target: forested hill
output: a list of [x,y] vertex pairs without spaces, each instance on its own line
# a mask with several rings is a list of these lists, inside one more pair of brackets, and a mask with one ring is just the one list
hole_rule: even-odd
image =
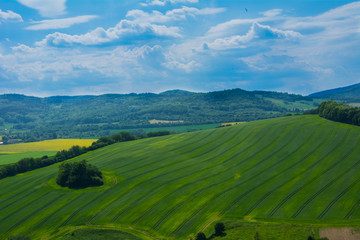
[[159,120],[174,121],[170,123],[165,122],[161,125],[171,124],[186,125],[240,121],[248,121],[269,118],[283,115],[290,112],[299,112],[316,107],[318,102],[308,97],[283,93],[257,91],[251,92],[238,89],[205,93],[196,93],[178,90],[169,91],[158,94],[149,93],[139,94],[109,94],[97,96],[60,96],[40,98],[14,94],[0,95],[0,122],[1,130],[0,135],[29,134],[34,138],[77,137],[96,137],[109,134],[109,130],[129,128],[142,128],[153,126],[149,121],[154,119]]
[[315,93],[309,95],[310,97],[327,99],[336,100],[349,103],[360,103],[360,83],[352,85],[345,87],[332,89]]

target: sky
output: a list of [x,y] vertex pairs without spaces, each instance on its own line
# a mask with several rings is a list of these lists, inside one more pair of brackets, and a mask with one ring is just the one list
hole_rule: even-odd
[[323,90],[360,83],[360,1],[332,0],[137,0],[0,0],[0,94],[17,93],[41,97],[57,95],[97,95],[107,93],[130,93],[159,92],[175,89],[202,92],[239,88],[247,90],[261,90],[287,92],[305,95]]

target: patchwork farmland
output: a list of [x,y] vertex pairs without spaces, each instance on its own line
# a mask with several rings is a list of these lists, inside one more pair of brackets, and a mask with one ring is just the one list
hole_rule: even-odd
[[84,146],[88,147],[96,140],[92,139],[55,139],[53,140],[48,140],[36,142],[24,143],[13,144],[5,145],[0,145],[0,166],[5,164],[14,163],[18,161],[23,158],[30,157],[35,157],[33,158],[41,157],[45,155],[51,156],[56,154],[57,151],[66,150],[70,148],[75,145]]
[[71,160],[76,161],[84,159],[104,170],[106,181],[104,186],[79,190],[71,190],[57,186],[55,182],[58,164],[16,176],[0,180],[0,235],[4,238],[11,235],[24,234],[34,239],[44,239],[59,238],[70,230],[86,226],[92,226],[131,231],[144,239],[188,239],[217,221],[249,219],[276,222],[341,224],[346,225],[358,224],[360,217],[360,178],[359,174],[360,168],[360,127],[333,122],[314,116],[294,116],[243,123],[235,126],[126,142],[111,145],[83,155]]

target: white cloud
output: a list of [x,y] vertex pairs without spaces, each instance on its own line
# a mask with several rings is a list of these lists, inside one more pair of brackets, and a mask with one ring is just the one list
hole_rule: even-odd
[[32,25],[26,28],[28,30],[38,30],[57,29],[61,29],[70,27],[73,25],[87,22],[98,17],[99,16],[93,15],[82,15],[84,16],[79,16],[67,18],[59,19],[46,20],[30,22],[34,25]]
[[2,11],[0,8],[0,23],[3,22],[12,21],[19,22],[23,22],[23,21],[22,17],[18,14],[14,12],[9,10],[5,11]]
[[30,8],[32,8],[38,10],[41,16],[46,17],[56,17],[65,14],[66,6],[65,7],[66,0],[18,0],[20,3]]
[[251,27],[248,32],[244,35],[235,35],[228,37],[223,38],[219,38],[210,43],[208,43],[205,45],[212,49],[222,50],[234,48],[245,48],[244,44],[249,42],[255,39],[256,40],[278,39],[295,40],[301,38],[302,36],[300,33],[288,30],[286,31],[275,28],[271,28],[271,27],[266,25],[262,25],[258,23],[253,23]]
[[[171,21],[185,20],[187,16],[205,15],[214,14],[224,11],[226,9],[220,8],[207,8],[201,9],[185,7],[168,11],[164,14],[157,11],[152,11],[151,13],[147,13],[141,10],[132,10],[127,13],[126,17],[132,19],[130,20],[126,19],[122,20],[114,27],[107,29],[99,27],[85,34],[79,35],[71,35],[57,32],[47,35],[46,38],[41,41],[36,43],[38,45],[61,46],[84,45],[88,46],[106,44],[117,42],[126,43],[142,40],[147,40],[153,38],[177,38],[182,37],[179,27],[161,25],[157,23],[162,23],[164,24]],[[45,29],[53,27],[67,26],[77,21],[84,21],[90,19],[87,17],[83,18],[74,18],[55,20],[45,20],[36,25],[27,28],[33,30]]]
[[35,50],[35,49],[23,44],[20,45],[15,47],[11,47],[12,50],[14,51],[27,52],[31,52]]
[[288,17],[284,22],[283,26],[289,28],[302,30],[318,28],[323,28],[320,30],[324,31],[328,30],[336,34],[340,31],[344,33],[345,30],[349,32],[356,32],[359,26],[360,18],[360,2],[354,2],[331,10],[319,15],[312,17]]
[[[49,95],[60,94],[69,94],[80,91],[83,93],[99,93],[139,91],[139,87],[143,87],[141,91],[148,91],[155,85],[149,78],[165,79],[162,77],[164,68],[161,64],[163,61],[163,48],[157,45],[153,46],[144,45],[140,47],[126,46],[120,46],[113,49],[109,49],[92,52],[88,52],[87,49],[63,49],[44,47],[30,47],[25,45],[21,45],[13,48],[13,54],[0,55],[0,72],[3,79],[12,79],[6,84],[0,81],[0,89],[4,87],[17,89],[17,91],[28,88],[32,90],[37,95],[44,90],[49,92],[54,91]],[[141,85],[138,81],[142,81]],[[51,90],[55,86],[57,87]]]
[[223,8],[207,8],[201,9],[190,7],[183,6],[182,8],[175,9],[168,11],[164,14],[158,11],[153,11],[150,13],[145,12],[141,10],[132,10],[127,13],[126,17],[132,18],[137,22],[144,22],[161,23],[165,23],[171,21],[185,20],[187,16],[191,16],[194,17],[197,15],[210,15],[220,13],[226,10]]
[[[340,82],[345,85],[358,81],[359,72],[358,67],[360,53],[359,42],[360,3],[356,2],[315,16],[307,17],[293,17],[281,14],[280,10],[270,10],[261,14],[258,18],[236,19],[218,24],[210,28],[208,32],[202,33],[212,21],[197,21],[202,30],[198,32],[198,25],[191,26],[183,24],[187,18],[207,14],[212,14],[223,11],[215,8],[201,9],[186,7],[161,12],[157,11],[145,12],[141,10],[129,11],[126,18],[111,28],[98,28],[84,34],[72,35],[61,33],[50,34],[34,47],[23,45],[12,47],[12,54],[5,50],[0,57],[0,72],[2,79],[14,79],[22,81],[33,81],[35,87],[22,85],[24,89],[47,89],[47,86],[37,87],[34,83],[41,82],[46,85],[51,85],[55,82],[59,83],[57,89],[78,90],[85,94],[97,89],[104,92],[117,91],[140,91],[138,87],[153,89],[155,85],[164,88],[164,84],[189,80],[189,85],[197,82],[198,89],[202,87],[220,85],[224,88],[236,87],[239,81],[246,80],[247,88],[257,88],[266,82],[276,82],[278,89],[287,89],[287,91],[307,93],[317,90],[318,86],[336,85]],[[85,48],[81,47],[57,48],[48,46],[77,46],[105,45],[110,47],[99,47]],[[176,87],[186,85],[171,84]],[[83,78],[88,82],[80,82]]]
[[198,0],[149,0],[145,3],[141,3],[141,5],[146,6],[156,5],[159,6],[164,6],[169,3],[172,4],[180,4],[193,3],[197,3],[200,1]]
[[105,44],[115,42],[121,42],[126,43],[131,42],[137,40],[146,40],[157,37],[173,38],[182,37],[179,33],[180,29],[177,27],[168,27],[163,25],[159,25],[151,24],[147,23],[141,24],[126,20],[122,20],[114,27],[110,28],[106,30],[100,27],[85,34],[81,35],[71,35],[57,32],[52,34],[47,35],[46,38],[41,41],[35,44],[39,46],[45,45],[54,46],[61,46],[84,45],[88,46]]
[[262,13],[265,17],[273,17],[277,16],[281,14],[283,10],[281,9],[271,9],[273,10],[269,10]]

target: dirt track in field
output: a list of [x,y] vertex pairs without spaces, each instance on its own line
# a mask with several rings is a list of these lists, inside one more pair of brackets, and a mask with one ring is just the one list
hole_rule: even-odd
[[360,240],[360,233],[356,232],[351,228],[323,228],[325,229],[320,229],[319,232],[320,238],[326,237],[330,240]]

